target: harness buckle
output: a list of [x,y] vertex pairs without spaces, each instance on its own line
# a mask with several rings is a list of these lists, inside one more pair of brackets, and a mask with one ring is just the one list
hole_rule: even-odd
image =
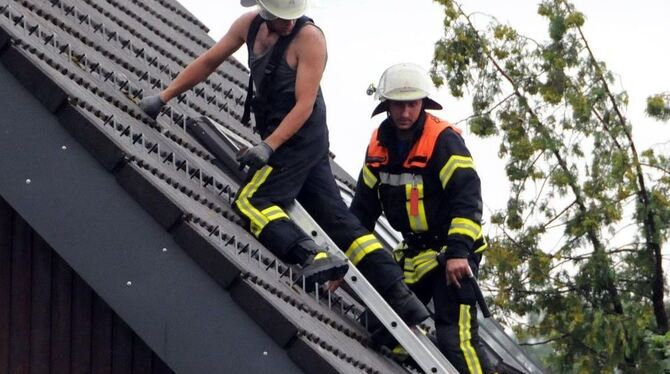
[[404,239],[403,240],[407,245],[408,249],[414,249],[419,250],[431,249],[431,248],[435,249],[443,246],[446,239],[446,234],[442,233],[428,232],[414,233],[416,232],[408,232],[402,234]]

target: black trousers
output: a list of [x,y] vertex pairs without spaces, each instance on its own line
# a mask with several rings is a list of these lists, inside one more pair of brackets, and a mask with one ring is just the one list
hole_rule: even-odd
[[282,260],[291,263],[303,263],[306,255],[297,244],[311,239],[285,212],[296,198],[338,247],[345,252],[353,264],[357,265],[361,271],[381,294],[391,283],[402,279],[402,271],[389,253],[385,251],[375,237],[365,229],[354,215],[350,213],[341,196],[333,175],[328,154],[328,143],[327,134],[308,141],[297,137],[282,146],[273,154],[265,167],[250,171],[235,200],[234,207],[249,224],[249,230],[269,249]]
[[[432,299],[434,304],[435,312],[434,317],[439,348],[446,357],[460,373],[492,373],[493,370],[484,352],[478,332],[477,311],[476,300],[472,282],[467,280],[461,280],[461,289],[446,284],[446,271],[444,266],[439,266],[423,277],[418,283],[409,286],[426,305]],[[473,254],[468,259],[471,268],[476,278],[482,254]]]

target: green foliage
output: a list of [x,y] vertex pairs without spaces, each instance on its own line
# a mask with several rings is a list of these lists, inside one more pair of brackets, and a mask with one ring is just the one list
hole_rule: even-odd
[[559,41],[563,36],[567,30],[567,26],[564,19],[559,16],[555,16],[551,18],[549,29],[549,33],[551,38],[555,41]]
[[653,352],[659,357],[665,357],[665,359],[661,359],[658,363],[659,371],[668,372],[670,371],[670,351],[670,333],[667,333],[663,335],[650,334],[645,337],[645,341],[650,347]]
[[[528,318],[529,323],[510,326],[521,340],[548,341],[543,358],[552,371],[569,373],[660,372],[667,369],[670,355],[667,316],[657,308],[664,299],[649,286],[663,274],[656,265],[655,249],[668,242],[670,215],[670,156],[647,149],[638,154],[631,133],[631,123],[623,116],[629,95],[614,87],[614,75],[601,60],[597,62],[580,31],[586,17],[565,0],[543,0],[538,7],[538,14],[547,21],[547,37],[545,43],[523,37],[511,26],[492,21],[486,28],[475,29],[476,22],[454,1],[439,0],[445,7],[445,35],[436,44],[431,74],[437,85],[447,85],[454,96],[472,95],[473,116],[469,120],[471,131],[481,137],[500,136],[499,156],[506,159],[506,171],[511,187],[506,208],[492,213],[491,224],[500,234],[491,238],[481,276],[495,286],[492,301],[499,316]],[[670,119],[670,94],[659,94],[648,99],[647,114],[662,120]],[[634,237],[621,242],[621,227],[634,227]]]
[[492,120],[490,116],[486,115],[480,115],[472,118],[468,121],[471,131],[476,135],[483,137],[487,137],[498,134],[496,126],[495,121]]
[[[522,202],[516,199],[510,199],[508,202],[506,223],[510,228],[520,229],[523,225],[521,214],[523,210]],[[510,173],[510,167],[508,164],[508,176]],[[514,179],[511,177],[510,175],[510,179]]]
[[566,20],[565,18],[565,23],[567,27],[580,27],[584,24],[585,20],[584,15],[580,12],[575,11],[567,15]]
[[663,94],[659,94],[651,96],[647,98],[647,102],[646,113],[651,117],[664,121],[670,120],[670,94],[667,93]]

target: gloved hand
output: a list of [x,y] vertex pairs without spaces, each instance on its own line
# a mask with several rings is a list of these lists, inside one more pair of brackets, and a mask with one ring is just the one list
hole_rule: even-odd
[[145,96],[141,101],[139,105],[142,110],[150,117],[155,120],[163,107],[166,103],[161,99],[159,95],[154,95],[152,96]]
[[256,169],[266,165],[269,159],[273,152],[273,150],[266,142],[261,142],[261,143],[251,148],[243,149],[237,154],[236,159],[240,164],[241,167],[248,166],[253,169]]

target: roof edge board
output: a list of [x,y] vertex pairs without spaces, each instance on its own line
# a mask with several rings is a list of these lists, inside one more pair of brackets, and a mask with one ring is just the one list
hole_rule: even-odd
[[256,287],[248,280],[241,278],[231,286],[230,291],[231,296],[243,310],[277,343],[284,348],[296,337],[299,330],[297,322],[292,319],[273,306],[271,301],[262,295]]
[[0,27],[0,52],[2,52],[5,46],[6,45],[7,45],[10,40],[10,36],[7,31],[4,30],[4,28]]
[[304,337],[299,337],[294,340],[289,348],[288,353],[289,357],[300,367],[306,372],[310,372],[322,374],[338,374],[341,372],[335,367],[323,356],[317,352],[313,346],[306,341]]
[[116,169],[123,161],[126,156],[123,147],[102,131],[88,115],[80,110],[72,104],[67,104],[58,111],[57,116],[60,124],[108,171]]
[[241,271],[235,263],[231,261],[213,244],[206,238],[201,235],[192,225],[192,223],[181,220],[173,230],[172,233],[176,243],[202,268],[209,274],[212,279],[225,289],[228,289],[235,280],[240,275]]
[[145,177],[142,172],[138,170],[136,165],[126,162],[114,173],[118,182],[126,191],[133,198],[162,226],[168,231],[178,223],[183,214],[183,210],[153,183]]
[[50,112],[55,113],[66,101],[68,96],[65,89],[52,80],[47,73],[31,61],[25,53],[15,46],[11,46],[4,50],[0,58],[3,64],[25,88],[33,94]]

